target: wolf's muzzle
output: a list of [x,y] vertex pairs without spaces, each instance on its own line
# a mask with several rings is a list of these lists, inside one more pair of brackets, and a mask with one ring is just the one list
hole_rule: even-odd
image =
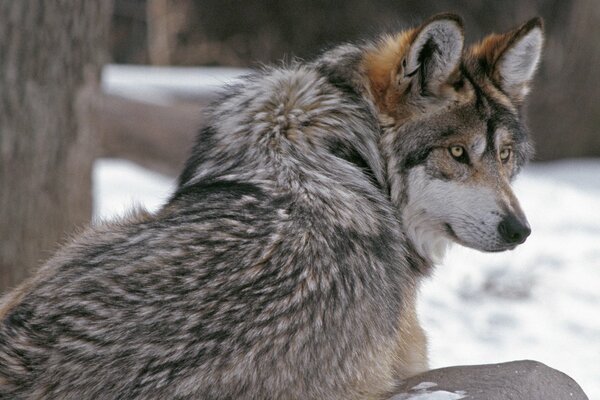
[[506,243],[518,245],[524,243],[527,238],[531,232],[531,228],[526,220],[522,220],[511,214],[509,214],[499,223],[498,228],[499,233],[502,238]]

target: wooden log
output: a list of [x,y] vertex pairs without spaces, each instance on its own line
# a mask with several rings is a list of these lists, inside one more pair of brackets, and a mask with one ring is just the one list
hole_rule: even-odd
[[170,176],[176,176],[180,171],[191,150],[197,131],[202,124],[202,106],[194,103],[171,105],[160,105],[141,102],[114,95],[102,94],[95,99],[92,108],[94,121],[100,132],[100,143],[99,156],[105,157],[126,158],[145,167]]
[[536,361],[525,360],[496,364],[464,366],[456,366],[432,370],[408,379],[402,385],[397,393],[389,400],[402,400],[434,398],[439,399],[502,400],[589,400],[581,388],[573,379],[561,372]]

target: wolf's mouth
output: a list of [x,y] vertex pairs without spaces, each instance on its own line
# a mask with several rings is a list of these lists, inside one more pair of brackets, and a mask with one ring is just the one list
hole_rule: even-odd
[[486,252],[495,253],[503,252],[509,250],[513,250],[518,246],[516,245],[512,245],[504,247],[503,247],[486,250]]
[[499,252],[503,252],[509,250],[514,250],[519,244],[507,244],[497,247],[488,247],[482,248],[475,245],[467,242],[459,238],[449,223],[444,223],[444,229],[449,238],[459,244],[466,247],[475,249],[481,251],[493,253]]

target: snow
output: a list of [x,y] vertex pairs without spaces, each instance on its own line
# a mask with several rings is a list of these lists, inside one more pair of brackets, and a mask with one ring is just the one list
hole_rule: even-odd
[[530,165],[515,183],[515,191],[531,224],[533,233],[526,243],[510,253],[487,254],[456,246],[437,270],[434,277],[425,283],[421,292],[419,311],[424,327],[429,335],[432,367],[453,365],[487,363],[524,359],[533,359],[565,372],[576,380],[591,398],[600,398],[600,160],[583,160]]
[[411,388],[409,392],[418,392],[416,393],[404,393],[393,396],[390,400],[455,400],[465,398],[466,392],[462,391],[451,392],[440,390],[429,391],[428,390],[438,385],[433,382],[421,382],[421,383]]
[[175,180],[141,167],[129,161],[118,159],[101,159],[95,163],[93,171],[93,195],[94,203],[93,207],[94,219],[110,219],[125,215],[127,211],[138,206],[142,206],[150,211],[156,211],[161,205],[165,203],[175,188]]
[[408,394],[396,395],[389,400],[456,400],[466,398],[465,394],[463,393],[449,392],[447,391],[440,390],[438,391],[432,391],[434,392],[425,391],[415,394]]
[[[435,368],[453,365],[492,363],[523,359],[533,359],[565,372],[578,382],[591,399],[600,399],[600,160],[575,160],[535,165],[527,167],[515,184],[515,191],[534,231],[525,244],[510,252],[487,254],[455,246],[450,252],[443,264],[437,267],[434,277],[423,284],[419,304],[419,314],[429,338],[431,366]],[[142,169],[126,161],[101,159],[96,163],[94,177],[95,181],[96,217],[105,218],[120,214],[137,202],[154,211],[166,200],[174,187],[174,180]],[[430,393],[417,393],[410,399],[459,399],[462,393],[435,391]]]
[[437,384],[433,382],[429,382],[425,381],[426,382],[422,382],[415,386],[410,389],[413,391],[427,389],[437,386]]
[[105,93],[121,96],[140,101],[164,105],[171,104],[175,97],[192,99],[212,94],[225,84],[233,83],[240,75],[249,73],[248,69],[224,67],[160,67],[136,65],[118,65],[112,64],[104,67],[102,71],[102,88]]

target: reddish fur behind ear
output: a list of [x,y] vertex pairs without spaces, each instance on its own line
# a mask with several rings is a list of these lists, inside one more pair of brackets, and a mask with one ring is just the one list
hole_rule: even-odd
[[403,73],[402,61],[417,33],[416,29],[402,32],[392,36],[384,36],[372,51],[366,53],[363,62],[364,68],[366,72],[373,98],[379,109],[384,112],[391,113],[402,99],[402,93],[400,89],[396,84],[397,76]]
[[[365,53],[362,66],[366,76],[370,93],[379,111],[392,118],[396,123],[400,123],[413,115],[413,112],[426,110],[447,95],[445,80],[452,82],[460,76],[457,63],[454,71],[450,72],[448,77],[443,75],[445,71],[441,72],[442,76],[440,82],[432,80],[436,84],[434,96],[424,96],[420,99],[418,90],[423,90],[411,73],[417,71],[420,66],[409,66],[415,63],[415,54],[411,54],[413,45],[416,46],[415,51],[419,53],[424,45],[432,40],[432,36],[436,35],[436,45],[442,45],[442,50],[436,47],[437,51],[442,51],[442,55],[449,55],[448,51],[462,52],[462,19],[454,14],[445,13],[436,15],[423,22],[419,27],[411,29],[392,35],[384,36]],[[453,47],[446,44],[456,41],[460,34],[460,44]],[[447,32],[446,24],[450,24],[456,32]],[[423,41],[417,45],[420,37]],[[450,65],[454,65],[456,53],[454,59]],[[412,99],[410,93],[413,88]],[[412,69],[406,72],[405,68]],[[461,31],[457,36],[456,31]]]

